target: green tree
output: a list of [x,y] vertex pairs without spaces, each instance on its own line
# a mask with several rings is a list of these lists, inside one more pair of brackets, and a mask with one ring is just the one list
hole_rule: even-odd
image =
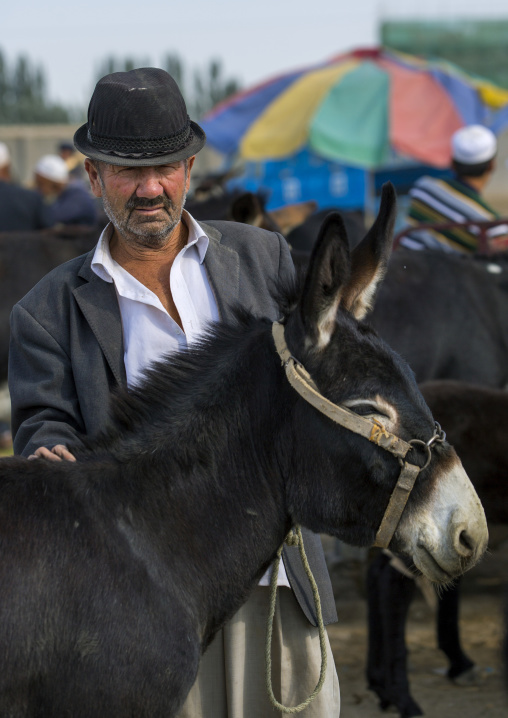
[[19,56],[12,67],[6,62],[2,53],[0,51],[0,124],[62,123],[70,122],[70,110],[61,105],[51,102],[47,96],[45,77],[42,69],[33,66],[29,59],[23,55]]
[[221,61],[218,59],[212,59],[206,69],[202,71],[197,70],[194,74],[194,82],[193,103],[191,107],[194,115],[197,119],[201,118],[215,106],[240,90],[240,84],[234,79],[225,79]]
[[162,66],[174,79],[177,83],[184,97],[186,96],[184,84],[184,68],[182,62],[178,56],[174,54],[168,54],[163,62]]
[[0,50],[0,114],[1,110],[5,106],[8,100],[9,87],[7,75],[7,70],[6,65],[3,54]]
[[96,78],[96,82],[106,75],[116,72],[125,72],[137,68],[150,66],[150,60],[146,58],[141,59],[132,57],[120,58],[113,56],[108,56],[98,64],[95,74]]
[[[191,83],[189,82],[188,73],[180,57],[173,53],[169,53],[164,57],[160,67],[168,72],[175,79],[185,99],[189,114],[192,119],[199,120],[217,104],[239,90],[239,83],[234,79],[225,79],[221,61],[214,58],[204,70],[194,70]],[[96,74],[96,80],[110,73],[129,70],[139,67],[149,66],[149,60],[138,61],[131,57],[123,58],[109,56],[99,64]]]

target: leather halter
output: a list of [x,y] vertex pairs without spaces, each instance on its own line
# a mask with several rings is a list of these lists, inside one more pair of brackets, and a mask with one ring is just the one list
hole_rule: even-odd
[[[358,415],[343,406],[335,404],[322,395],[309,374],[300,362],[292,356],[285,341],[283,325],[275,321],[272,326],[272,333],[276,348],[290,384],[304,400],[336,423],[360,435],[396,456],[402,468],[377,532],[374,546],[387,548],[398,525],[411,491],[418,475],[430,462],[432,444],[444,442],[446,436],[436,421],[433,437],[427,442],[416,440],[406,441],[387,431],[383,425],[375,419],[370,419]],[[422,445],[427,452],[427,460],[423,468],[405,461],[406,455],[415,444]]]

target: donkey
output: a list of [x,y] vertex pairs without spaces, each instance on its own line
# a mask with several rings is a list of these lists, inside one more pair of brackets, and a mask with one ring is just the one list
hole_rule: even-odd
[[[431,250],[416,251],[399,247],[391,256],[386,276],[380,289],[369,322],[386,342],[408,361],[419,382],[448,379],[478,384],[493,388],[508,388],[508,323],[506,319],[508,311],[508,252],[488,257],[468,256]],[[291,246],[294,263],[306,267],[309,255],[293,242],[291,233],[287,238]]]
[[[421,392],[434,415],[447,431],[447,436],[457,451],[482,501],[488,523],[508,525],[508,455],[506,451],[506,429],[508,422],[508,392],[463,382],[441,380],[420,384]],[[368,568],[367,591],[369,622],[367,676],[369,686],[379,697],[381,709],[386,709],[392,704],[397,707],[401,718],[423,715],[423,711],[411,694],[406,662],[407,650],[405,639],[407,614],[415,592],[415,582],[409,570],[403,574],[385,553],[373,557]],[[438,645],[448,660],[447,677],[456,684],[467,686],[475,685],[481,677],[479,669],[465,652],[460,639],[459,613],[460,581],[456,581],[454,585],[437,595],[437,633]]]
[[508,253],[486,258],[430,250],[418,251],[401,248],[393,252],[385,281],[380,289],[370,321],[382,337],[408,361],[420,383],[435,380],[448,379],[478,384],[493,388],[508,387]]
[[65,226],[61,229],[50,229],[41,231],[21,232],[0,232],[0,386],[7,381],[9,337],[9,318],[13,305],[21,299],[43,276],[57,266],[90,250],[98,240],[103,227],[91,228]]
[[178,712],[195,678],[200,657],[218,629],[236,612],[273,560],[288,531],[296,524],[365,547],[377,542],[407,554],[430,580],[446,583],[472,566],[483,555],[488,539],[483,508],[453,449],[443,441],[407,365],[363,322],[390,254],[395,207],[394,188],[387,186],[376,223],[351,255],[341,219],[332,215],[323,228],[300,293],[285,291],[279,324],[239,311],[235,323],[215,325],[202,343],[152,366],[136,389],[114,396],[108,429],[75,450],[76,463],[10,458],[0,462],[0,715],[21,718],[50,715],[170,718]]

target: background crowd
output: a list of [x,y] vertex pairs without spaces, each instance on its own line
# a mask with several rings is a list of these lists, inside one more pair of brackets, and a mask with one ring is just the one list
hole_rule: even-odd
[[30,188],[23,187],[15,181],[11,167],[11,158],[9,150],[5,143],[0,142],[0,232],[13,231],[30,231],[67,225],[95,226],[98,222],[100,207],[91,193],[90,188],[83,165],[83,158],[68,141],[60,143],[55,154],[48,154],[41,157],[34,166],[32,184]]

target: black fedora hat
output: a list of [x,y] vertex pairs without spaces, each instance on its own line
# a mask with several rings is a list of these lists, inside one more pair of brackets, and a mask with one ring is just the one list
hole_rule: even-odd
[[164,70],[156,68],[140,68],[129,71],[113,73],[104,77],[97,83],[88,108],[88,122],[79,128],[74,135],[74,144],[81,153],[88,157],[116,165],[131,166],[152,166],[180,161],[197,153],[205,145],[206,137],[204,131],[188,117],[184,99],[174,79]]

